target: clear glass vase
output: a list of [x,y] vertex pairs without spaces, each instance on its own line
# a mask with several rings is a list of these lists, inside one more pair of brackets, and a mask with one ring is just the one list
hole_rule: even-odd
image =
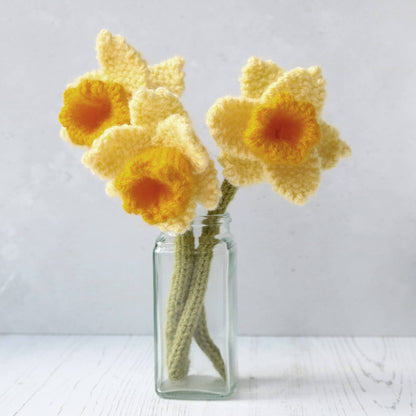
[[227,213],[222,215],[199,216],[193,221],[191,229],[184,234],[163,233],[157,238],[153,254],[154,280],[155,383],[156,392],[160,397],[176,399],[213,400],[227,398],[234,392],[236,384],[236,336],[237,332],[236,283],[236,247],[229,229],[230,218]]

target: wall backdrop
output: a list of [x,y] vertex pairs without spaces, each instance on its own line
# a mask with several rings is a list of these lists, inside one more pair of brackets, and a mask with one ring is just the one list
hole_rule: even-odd
[[119,201],[107,198],[103,183],[80,164],[81,151],[60,140],[58,116],[65,85],[84,72],[98,67],[95,58],[95,36],[103,27],[126,37],[152,65],[175,55],[185,57],[186,91],[182,99],[194,122],[196,130],[214,156],[219,153],[205,123],[205,113],[218,97],[239,94],[240,69],[251,55],[273,60],[284,68],[320,64],[327,81],[327,98],[323,118],[338,127],[353,151],[353,158],[341,161],[337,168],[325,173],[317,195],[304,207],[293,206],[264,184],[240,190],[230,208],[232,229],[239,246],[239,317],[241,334],[319,334],[416,335],[416,177],[415,160],[416,56],[414,49],[416,9],[415,1],[337,1],[323,0],[295,1],[257,0],[164,1],[40,0],[33,2],[18,0],[4,4],[0,19],[1,53],[0,88],[0,333],[152,333],[152,247],[158,231],[122,211]]

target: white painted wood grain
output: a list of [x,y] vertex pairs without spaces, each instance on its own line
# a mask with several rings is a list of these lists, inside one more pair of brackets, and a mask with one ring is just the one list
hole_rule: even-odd
[[6,336],[0,336],[0,416],[141,416],[202,415],[212,416],[273,415],[354,416],[415,415],[416,375],[416,338],[316,338],[310,337],[288,338],[263,337],[259,338],[245,337],[239,339],[239,359],[240,375],[238,391],[231,400],[219,402],[195,402],[164,400],[157,397],[153,389],[153,341],[152,337],[122,336]]

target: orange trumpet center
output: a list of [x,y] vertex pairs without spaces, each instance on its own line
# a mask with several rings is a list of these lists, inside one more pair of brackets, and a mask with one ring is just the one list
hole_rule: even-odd
[[290,95],[286,93],[282,93],[265,103],[263,103],[256,107],[251,116],[244,134],[244,140],[253,153],[267,163],[278,164],[296,165],[302,163],[306,158],[311,148],[319,142],[321,135],[319,125],[316,119],[316,115],[314,106],[307,102],[301,102],[297,101]]
[[130,120],[127,94],[121,85],[113,82],[105,82],[97,80],[82,80],[77,87],[69,87],[64,93],[64,106],[61,111],[59,117],[61,124],[65,127],[72,142],[79,145],[91,145],[93,141],[97,138],[110,126],[128,124]]
[[164,147],[146,149],[129,162],[115,180],[114,185],[121,195],[123,202],[123,207],[126,212],[141,215],[145,221],[151,224],[158,224],[177,217],[182,214],[189,204],[193,192],[194,182],[191,165],[187,158],[176,149]]

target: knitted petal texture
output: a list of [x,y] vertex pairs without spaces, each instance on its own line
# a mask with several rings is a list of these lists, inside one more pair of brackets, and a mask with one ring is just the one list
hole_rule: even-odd
[[189,159],[194,173],[203,173],[207,170],[210,159],[209,154],[196,135],[191,124],[190,118],[177,114],[171,116],[159,123],[156,133],[152,140],[155,146],[169,146],[179,150]]
[[197,204],[193,194],[191,198],[185,209],[180,215],[176,217],[168,218],[165,222],[161,223],[155,224],[162,232],[173,232],[179,234],[186,232],[189,228],[191,223],[195,217],[196,210]]
[[149,89],[139,89],[134,95],[130,103],[131,122],[135,125],[141,126],[147,130],[149,134],[153,135],[154,134],[159,123],[171,115],[176,114],[187,115],[178,97],[165,88],[161,87],[155,90]]
[[351,148],[343,141],[339,138],[339,134],[338,130],[334,127],[321,120],[320,125],[322,135],[321,140],[318,145],[318,151],[321,162],[321,168],[325,170],[332,168],[336,166],[340,158],[350,157],[351,153]]
[[[111,159],[112,151],[120,153],[123,160],[130,158],[120,171],[121,163],[115,162],[114,168],[106,178],[110,178],[115,174],[119,175],[107,185],[106,191],[111,196],[119,196],[123,201],[123,208],[129,213],[141,215],[146,222],[153,225],[157,225],[162,231],[185,232],[194,218],[197,200],[208,209],[214,209],[217,205],[221,195],[216,169],[206,150],[202,147],[190,126],[189,120],[182,116],[174,115],[167,119],[158,126],[157,134],[153,137],[144,135],[144,130],[138,127],[125,126],[112,129],[109,133],[100,138],[101,146],[96,145],[88,154],[88,163],[91,164],[96,154],[103,152],[96,160],[102,159],[106,155]],[[128,135],[126,142],[130,141],[133,134],[137,139],[137,144],[131,146],[128,152],[124,153],[117,146],[113,147],[113,143],[123,143],[123,134]],[[150,205],[146,205],[147,197],[152,192],[158,199]],[[151,155],[153,165],[147,160]],[[140,201],[144,198],[145,207]],[[108,166],[113,166],[111,161]],[[142,137],[143,143],[139,143]],[[131,153],[136,153],[133,157]]]
[[188,160],[176,149],[161,147],[163,148],[149,148],[141,152],[135,157],[131,159],[115,179],[114,184],[115,189],[120,193],[125,211],[129,213],[141,215],[146,222],[153,225],[163,223],[172,218],[176,218],[185,212],[193,195],[194,178],[191,172],[191,166]]
[[210,160],[206,170],[196,176],[196,198],[199,203],[203,205],[206,209],[211,210],[215,209],[221,196],[221,192],[219,186],[219,182],[217,176],[217,171],[213,160]]
[[278,79],[285,71],[277,66],[276,64],[269,60],[268,61],[264,61],[256,57],[251,57],[246,65],[242,68],[242,75],[240,79],[241,91],[242,95],[246,97],[255,99],[260,98],[269,85]]
[[291,202],[300,205],[305,204],[308,198],[315,194],[320,182],[321,170],[320,161],[317,150],[315,148],[310,154],[307,160],[303,163],[299,165],[293,166],[281,164],[265,165],[265,175],[273,190]]
[[256,101],[241,97],[237,98],[231,97],[225,97],[219,99],[209,110],[207,114],[207,123],[210,128],[211,135],[215,140],[217,144],[223,151],[245,159],[256,160],[257,158],[242,139],[250,117],[256,105]]
[[82,162],[95,174],[103,179],[113,179],[118,175],[128,161],[139,153],[143,148],[152,147],[151,138],[142,127],[132,126],[121,126],[108,128],[99,139],[95,140],[91,149],[83,155]]
[[[178,234],[182,234],[188,230],[192,221],[195,217],[197,204],[195,195],[191,195],[188,204],[184,208],[183,212],[178,215],[171,218],[166,219],[166,221],[158,223],[151,223],[156,226],[163,232],[173,232]],[[117,188],[115,184],[115,180],[112,180],[107,183],[106,188],[106,192],[108,196],[112,197],[116,197],[123,198],[123,193]],[[143,218],[147,223],[147,220],[144,216]]]
[[180,96],[184,89],[184,74],[182,70],[184,63],[183,57],[174,57],[150,68],[139,52],[129,45],[123,37],[119,35],[114,36],[107,30],[103,30],[98,34],[96,43],[97,57],[102,69],[102,76],[116,81],[122,83],[126,90],[133,94],[138,88],[150,88],[165,87],[172,92]]
[[182,70],[184,63],[184,59],[177,56],[161,63],[154,65],[150,67],[151,75],[151,80],[153,84],[157,87],[164,87],[176,95],[181,96],[185,88],[184,81],[184,73]]
[[[180,57],[175,57],[149,68],[147,63],[137,51],[124,40],[120,35],[114,36],[107,30],[102,30],[98,35],[96,41],[97,57],[101,69],[86,73],[67,86],[67,90],[73,89],[92,81],[100,81],[106,84],[119,84],[124,90],[124,94],[127,100],[130,100],[134,92],[141,88],[151,88],[164,87],[175,94],[180,95],[184,89],[184,74],[182,70],[184,60]],[[104,131],[95,131],[94,134],[69,128],[63,123],[61,134],[63,139],[75,145],[87,147]],[[86,97],[91,102],[96,100],[96,96]],[[113,125],[129,123],[129,119],[121,123],[116,121]],[[110,122],[103,127],[111,127]]]
[[264,163],[260,161],[253,161],[236,157],[229,153],[221,152],[218,158],[218,160],[224,168],[223,174],[231,184],[238,187],[241,186],[247,186],[260,183],[265,179],[264,172]]
[[124,38],[120,35],[114,36],[107,30],[102,30],[98,35],[96,40],[97,58],[102,69],[103,74],[117,82],[122,83],[126,89],[131,93],[142,87],[150,87],[150,82],[151,74],[146,62],[136,50],[126,42]]
[[[82,162],[101,178],[110,180],[106,188],[108,195],[122,198],[124,210],[129,213],[139,215],[149,224],[156,225],[163,231],[182,233],[188,229],[195,215],[196,202],[198,201],[208,209],[215,209],[221,195],[215,167],[208,153],[195,133],[188,115],[177,97],[165,88],[161,87],[155,90],[142,88],[135,93],[130,103],[131,125],[117,126],[108,129],[94,143],[90,150],[85,153]],[[150,155],[154,161],[150,164]],[[154,195],[155,199],[151,199],[149,195]]]
[[292,202],[298,204],[304,204],[316,191],[320,181],[321,171],[335,166],[340,158],[349,156],[351,151],[347,144],[339,139],[338,131],[320,119],[325,98],[325,82],[319,67],[301,68],[285,71],[272,62],[252,57],[242,70],[242,75],[240,80],[242,96],[220,98],[207,112],[207,121],[211,134],[221,149],[219,160],[224,169],[223,175],[233,186],[248,186],[265,180],[271,183],[273,190]]
[[59,116],[62,137],[73,144],[89,148],[82,158],[83,163],[102,179],[109,180],[106,190],[109,195],[121,197],[126,212],[139,215],[150,224],[159,226],[163,231],[186,232],[195,215],[196,201],[200,202],[209,209],[215,209],[220,197],[219,185],[214,164],[206,150],[193,130],[191,122],[178,97],[184,90],[183,58],[175,57],[150,67],[140,54],[119,35],[115,36],[103,29],[97,36],[96,48],[100,69],[86,73],[68,86],[64,94],[64,105]]
[[295,165],[303,162],[306,158],[311,147],[315,146],[319,142],[321,134],[313,105],[307,102],[298,102],[290,95],[286,93],[282,93],[275,96],[269,101],[257,106],[252,113],[246,128],[243,134],[245,142],[253,153],[267,163],[277,163]]
[[322,75],[321,68],[314,66],[308,69],[300,68],[294,69],[285,73],[275,82],[270,85],[264,93],[261,98],[262,101],[268,101],[280,93],[285,92],[290,94],[297,101],[305,101],[310,103],[314,106],[318,116],[321,114],[326,95],[325,86],[325,81]]

